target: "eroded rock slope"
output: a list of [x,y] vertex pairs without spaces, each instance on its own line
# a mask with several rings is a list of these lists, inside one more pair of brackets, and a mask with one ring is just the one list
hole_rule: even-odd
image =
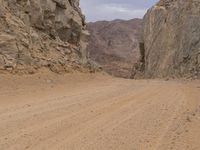
[[104,21],[100,21],[93,23],[89,23],[88,26],[88,31],[89,29],[91,35],[89,39],[91,39],[89,41],[88,50],[90,59],[102,66],[102,69],[111,74],[115,76],[120,77],[130,78],[133,65],[134,64],[136,63],[139,57],[139,50],[138,41],[140,36],[140,32],[142,25],[142,20],[140,19],[134,19],[126,21],[124,20]]
[[185,77],[200,78],[200,0],[160,0],[157,4],[150,9],[148,11],[144,18],[143,32],[141,46],[141,52],[143,56],[141,60],[140,69],[142,66],[143,72],[145,77],[151,78],[156,77]]
[[79,7],[79,0],[0,0],[0,70],[3,71],[33,73],[40,68],[46,67],[55,72],[62,72],[82,68],[82,64],[86,63],[86,52],[87,36],[88,34],[85,28],[85,20]]

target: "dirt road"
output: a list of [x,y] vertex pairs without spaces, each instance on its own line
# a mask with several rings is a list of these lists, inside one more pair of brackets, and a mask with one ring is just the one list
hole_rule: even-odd
[[70,75],[60,75],[39,74],[28,76],[14,76],[4,75],[0,76],[0,150],[200,150],[200,81],[190,82],[180,81],[144,80],[138,81],[113,78],[103,75],[74,74]]

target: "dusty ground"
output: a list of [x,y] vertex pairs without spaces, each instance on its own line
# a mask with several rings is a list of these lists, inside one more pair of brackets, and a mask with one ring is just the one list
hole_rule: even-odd
[[200,150],[200,82],[170,81],[155,80],[149,81],[142,80],[138,81],[113,78],[104,75],[96,74],[89,75],[85,74],[57,75],[44,73],[28,76],[20,76],[0,75],[0,150],[102,150]]

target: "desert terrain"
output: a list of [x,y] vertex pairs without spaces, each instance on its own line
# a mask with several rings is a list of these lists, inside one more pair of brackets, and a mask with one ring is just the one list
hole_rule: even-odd
[[[151,7],[149,1],[123,1],[115,5],[107,3],[112,0],[101,1],[103,6],[114,11],[118,10],[122,13],[138,12],[149,9],[142,19],[132,19],[128,21],[121,20],[118,15],[114,13],[114,21],[101,21],[98,15],[94,15],[96,23],[88,23],[87,18],[82,12],[80,6],[80,0],[0,0],[0,150],[200,150],[200,41],[200,0],[160,0]],[[139,3],[143,4],[147,8],[139,7],[134,7]],[[88,0],[81,3],[88,7]],[[89,7],[98,12],[95,6]],[[96,3],[98,8],[100,7],[100,3]],[[122,19],[128,18],[124,14]]]
[[84,73],[64,74],[60,75],[45,71],[32,75],[21,75],[0,74],[0,150],[173,150],[200,150],[200,144],[199,139],[200,137],[200,81],[172,80],[168,81],[162,80],[134,80],[115,78],[100,73],[90,74]]

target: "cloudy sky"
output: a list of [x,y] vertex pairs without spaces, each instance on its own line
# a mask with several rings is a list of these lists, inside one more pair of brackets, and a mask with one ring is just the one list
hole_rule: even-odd
[[109,20],[120,19],[127,19],[138,18],[142,18],[145,13],[147,10],[149,8],[159,0],[80,0],[81,4],[81,9],[82,7],[83,12],[86,16],[87,21]]

